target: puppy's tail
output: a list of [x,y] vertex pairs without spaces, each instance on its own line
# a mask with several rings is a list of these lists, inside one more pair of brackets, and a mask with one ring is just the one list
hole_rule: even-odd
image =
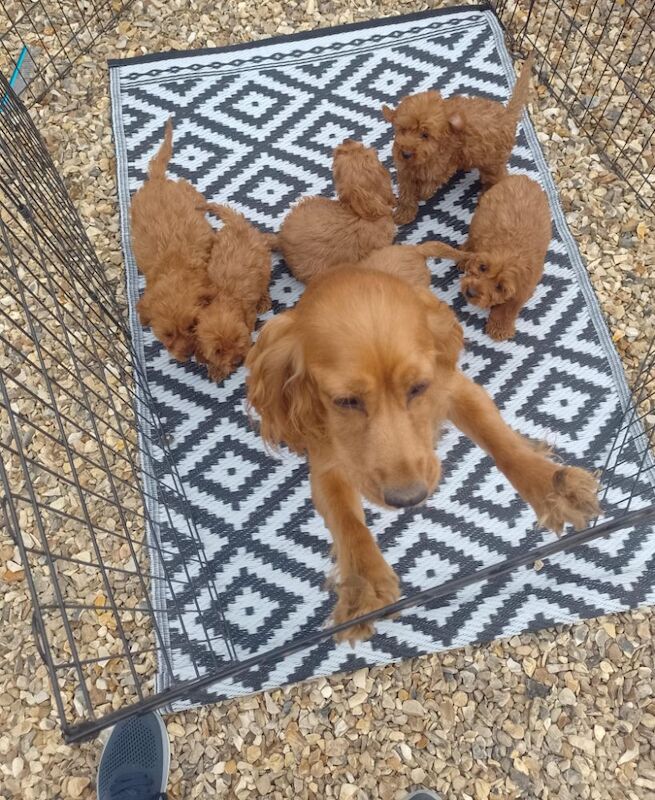
[[426,258],[437,258],[451,260],[457,262],[465,255],[459,250],[439,241],[428,241],[414,246]]
[[150,179],[164,179],[166,175],[166,170],[173,153],[172,140],[173,142],[173,131],[172,118],[169,118],[165,124],[163,141],[156,155],[151,161],[149,165],[148,172]]
[[244,215],[226,205],[219,204],[214,202],[210,202],[200,209],[210,214],[220,220],[227,225],[242,227],[250,226]]
[[507,106],[507,110],[508,114],[518,120],[519,116],[528,99],[530,88],[531,75],[535,57],[535,51],[533,50],[524,63],[520,74],[516,81],[511,97]]

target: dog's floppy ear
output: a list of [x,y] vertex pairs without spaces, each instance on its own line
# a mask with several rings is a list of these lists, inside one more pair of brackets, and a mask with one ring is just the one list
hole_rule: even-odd
[[396,115],[396,111],[389,106],[383,105],[382,109],[382,113],[385,120],[390,123],[393,123]]
[[439,365],[448,370],[455,370],[460,353],[463,347],[463,330],[451,308],[445,303],[440,300],[428,289],[420,289],[419,292],[426,311],[428,327],[432,335],[437,354],[436,358]]
[[323,425],[323,404],[311,379],[306,373],[294,311],[289,311],[274,317],[263,326],[257,341],[250,350],[246,360],[248,402],[261,416],[261,435],[266,442],[275,448],[284,442],[291,450],[299,453],[305,452],[308,442],[320,436]]

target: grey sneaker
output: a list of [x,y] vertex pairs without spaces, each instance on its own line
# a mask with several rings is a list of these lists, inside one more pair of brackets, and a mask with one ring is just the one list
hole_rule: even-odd
[[98,770],[97,787],[97,800],[166,800],[165,791],[169,774],[170,758],[169,740],[165,726],[159,714],[149,713],[139,716],[135,716],[117,724],[114,728],[102,751]]
[[420,789],[412,792],[406,796],[405,800],[441,800],[441,798],[436,794],[428,790],[424,789]]

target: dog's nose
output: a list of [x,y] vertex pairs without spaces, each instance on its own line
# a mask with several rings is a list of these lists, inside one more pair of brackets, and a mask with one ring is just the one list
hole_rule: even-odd
[[411,159],[413,155],[413,152],[409,151],[402,151],[402,157],[407,160]]
[[415,482],[402,487],[393,488],[384,492],[384,498],[385,504],[395,508],[402,508],[414,506],[425,500],[428,495],[427,487],[422,483]]
[[477,297],[478,294],[476,290],[472,288],[468,288],[467,290],[466,288],[466,296],[471,299]]

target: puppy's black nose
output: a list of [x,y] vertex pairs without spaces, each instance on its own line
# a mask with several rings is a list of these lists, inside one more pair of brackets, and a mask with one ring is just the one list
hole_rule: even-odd
[[406,486],[390,489],[384,492],[384,500],[386,505],[396,508],[402,508],[414,506],[425,500],[428,495],[427,487],[421,483],[411,483]]
[[413,156],[413,152],[409,151],[402,151],[402,157],[407,160],[411,159]]
[[467,297],[472,299],[473,298],[477,297],[478,293],[473,289],[472,288],[468,288],[465,293]]

